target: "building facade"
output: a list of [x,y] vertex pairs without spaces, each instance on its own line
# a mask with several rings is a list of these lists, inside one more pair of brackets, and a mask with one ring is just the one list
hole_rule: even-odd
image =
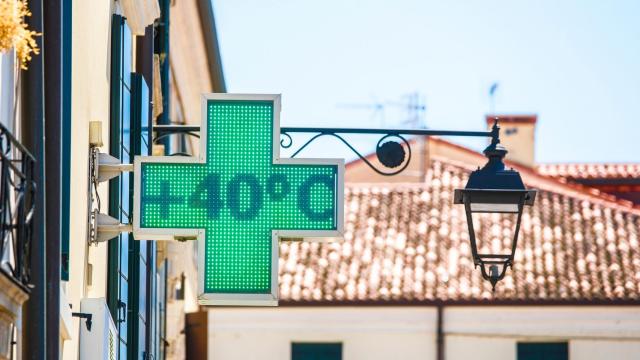
[[31,1],[27,3],[32,15],[24,18],[31,30],[41,34],[35,37],[41,53],[33,53],[27,69],[21,70],[13,50],[1,55],[0,106],[3,154],[2,161],[3,242],[0,280],[4,284],[0,293],[0,358],[51,359],[180,359],[185,357],[185,312],[199,310],[193,296],[197,275],[190,259],[196,257],[193,244],[136,240],[127,230],[132,218],[132,174],[126,171],[104,182],[99,164],[107,156],[121,164],[131,164],[135,155],[182,155],[190,152],[192,142],[181,135],[154,132],[154,125],[199,123],[199,100],[202,93],[225,91],[212,7],[209,1],[128,0],[110,1]]
[[640,319],[637,308],[610,306],[455,306],[444,305],[440,308],[436,305],[361,305],[355,304],[306,307],[283,306],[277,309],[225,309],[209,312],[209,359],[312,359],[379,360],[397,358],[412,360],[427,359],[497,359],[501,360],[532,359],[635,359],[640,349],[638,337]]

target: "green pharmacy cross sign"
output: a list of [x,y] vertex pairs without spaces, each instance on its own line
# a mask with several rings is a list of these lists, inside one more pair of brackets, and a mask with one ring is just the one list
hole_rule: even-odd
[[198,239],[198,298],[201,305],[277,305],[278,293],[278,242],[280,237],[315,238],[335,238],[343,236],[343,184],[344,160],[316,159],[281,159],[279,155],[280,131],[279,127],[280,95],[209,94],[202,97],[202,115],[200,152],[198,157],[136,157],[134,163],[134,217],[133,232],[136,239],[162,240],[167,239]]

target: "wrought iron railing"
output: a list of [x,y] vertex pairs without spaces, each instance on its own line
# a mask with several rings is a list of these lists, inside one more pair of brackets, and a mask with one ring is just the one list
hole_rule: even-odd
[[31,242],[34,230],[33,221],[34,214],[36,185],[33,178],[35,159],[29,152],[11,133],[5,126],[0,123],[0,271],[11,277],[19,284],[28,289],[30,278],[30,258]]

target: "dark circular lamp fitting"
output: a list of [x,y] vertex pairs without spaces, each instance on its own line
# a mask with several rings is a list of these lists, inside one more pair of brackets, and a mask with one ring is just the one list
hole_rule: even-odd
[[376,154],[380,162],[385,166],[389,168],[394,168],[400,166],[404,161],[406,153],[404,149],[401,144],[395,141],[387,141],[382,144],[377,146]]

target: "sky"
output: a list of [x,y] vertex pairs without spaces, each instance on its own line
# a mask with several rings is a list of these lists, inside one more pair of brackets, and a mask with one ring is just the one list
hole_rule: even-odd
[[[495,112],[503,114],[538,114],[535,155],[537,162],[640,162],[640,1],[543,0],[517,1],[484,0],[480,1],[377,1],[213,0],[227,91],[238,93],[282,93],[281,126],[405,128],[413,124],[402,124],[407,118],[402,105],[411,93],[419,92],[425,101],[424,125],[430,129],[485,130],[484,116],[493,109],[488,90],[494,82],[499,84],[494,100]],[[347,148],[331,140],[325,140],[306,150],[301,157],[354,157]],[[377,139],[357,136],[351,139],[363,153],[374,152]],[[448,138],[479,151],[486,144],[484,139]],[[367,107],[374,104],[384,104],[384,114]],[[293,143],[302,145],[301,138]]]

